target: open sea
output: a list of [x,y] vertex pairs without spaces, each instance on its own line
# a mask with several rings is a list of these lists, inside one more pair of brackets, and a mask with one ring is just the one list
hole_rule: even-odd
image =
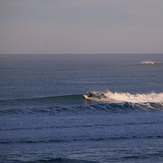
[[[20,55],[16,54],[12,55],[1,55],[0,56],[0,162],[3,163],[104,163],[112,162],[119,163],[159,163],[163,162],[163,54],[114,54],[110,55],[104,54],[75,55],[70,54],[58,55]],[[92,92],[94,96],[90,99],[86,99],[82,96],[87,93]]]

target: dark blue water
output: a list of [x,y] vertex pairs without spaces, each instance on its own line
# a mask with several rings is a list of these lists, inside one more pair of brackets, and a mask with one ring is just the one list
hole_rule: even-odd
[[[0,134],[0,162],[33,162],[76,163],[94,162],[98,163],[109,162],[163,162],[163,133],[162,129],[163,121],[163,78],[162,74],[163,70],[163,55],[159,54],[148,54],[131,55],[127,54],[119,55],[72,55],[69,54],[65,55],[0,55]],[[93,97],[87,100],[82,96],[89,91],[93,93]]]

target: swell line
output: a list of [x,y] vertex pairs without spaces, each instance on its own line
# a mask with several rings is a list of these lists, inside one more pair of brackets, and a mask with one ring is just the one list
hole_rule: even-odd
[[72,106],[62,105],[46,107],[27,108],[17,109],[11,109],[1,110],[0,113],[1,117],[3,115],[30,115],[28,114],[35,115],[41,114],[56,115],[61,115],[66,114],[64,115],[75,114],[81,114],[81,113],[85,114],[89,114],[108,113],[115,113],[134,112],[152,112],[157,111],[162,112],[163,110],[163,103],[148,103],[150,102],[144,103],[131,103],[126,102],[122,103],[103,103],[99,104],[81,105],[76,105]]
[[0,141],[0,144],[27,144],[44,143],[62,143],[67,142],[84,141],[98,141],[115,140],[119,140],[124,139],[128,140],[133,139],[152,139],[154,138],[159,139],[163,139],[163,135],[153,135],[143,136],[145,135],[141,136],[136,136],[132,135],[134,136],[116,136],[95,138],[91,137],[89,138],[85,137],[84,139],[84,137],[80,138],[81,137],[77,138],[78,137],[74,138],[70,139],[71,138],[63,139],[55,139],[39,140],[25,140],[27,139],[21,140],[16,140]]

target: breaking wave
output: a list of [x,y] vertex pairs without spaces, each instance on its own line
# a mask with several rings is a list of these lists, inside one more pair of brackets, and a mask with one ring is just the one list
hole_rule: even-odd
[[48,114],[52,115],[69,114],[79,114],[83,113],[83,114],[87,113],[91,113],[89,114],[103,112],[117,113],[135,111],[163,111],[163,93],[154,93],[154,92],[147,94],[138,94],[122,93],[107,91],[109,92],[91,92],[93,93],[93,97],[91,99],[87,100],[82,96],[84,95],[69,95],[53,97],[36,98],[30,99],[24,99],[0,100],[1,106],[5,105],[3,106],[9,105],[8,108],[3,109],[0,111],[0,115],[4,115],[5,114],[10,115],[17,114],[15,115],[22,114]]

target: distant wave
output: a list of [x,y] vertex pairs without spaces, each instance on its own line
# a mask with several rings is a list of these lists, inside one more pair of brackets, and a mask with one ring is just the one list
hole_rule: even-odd
[[139,64],[146,65],[152,65],[157,63],[154,61],[144,61]]
[[149,61],[143,61],[139,63],[138,64],[138,65],[147,66],[163,66],[163,63],[154,61],[147,60]]

